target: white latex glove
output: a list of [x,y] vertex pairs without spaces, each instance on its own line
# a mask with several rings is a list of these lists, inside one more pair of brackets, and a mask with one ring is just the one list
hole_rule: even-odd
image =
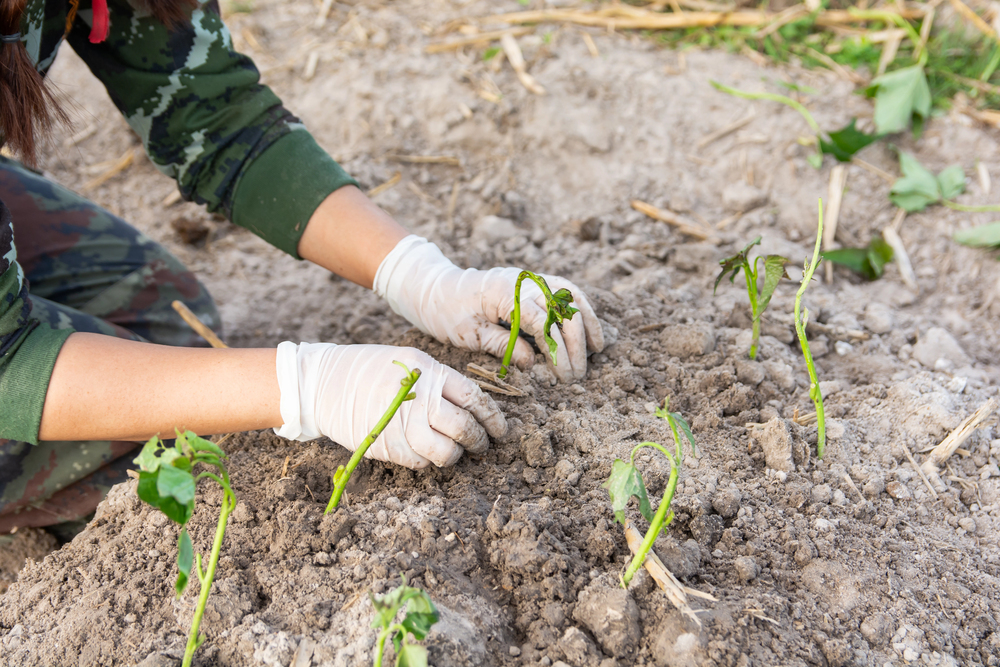
[[274,432],[281,437],[303,441],[325,436],[353,451],[367,437],[399,392],[405,371],[392,361],[399,361],[412,370],[419,368],[422,375],[413,387],[414,399],[403,403],[381,434],[366,452],[367,457],[416,469],[429,465],[446,466],[454,464],[466,449],[472,453],[483,453],[489,446],[488,436],[501,437],[507,430],[506,420],[494,402],[474,382],[417,349],[374,345],[344,345],[283,342],[278,346],[276,368],[280,392],[280,411],[284,424]]
[[[502,358],[509,339],[509,330],[497,324],[502,320],[508,321],[514,305],[514,287],[521,269],[511,267],[486,270],[460,269],[444,256],[437,246],[420,237],[410,235],[400,241],[381,263],[374,281],[374,291],[388,302],[392,310],[437,340],[475,351],[484,351]],[[521,287],[521,328],[533,336],[559,380],[564,382],[582,379],[586,372],[587,353],[603,351],[604,341],[601,325],[582,291],[570,282],[559,277],[542,275],[553,293],[562,288],[570,289],[579,312],[563,324],[562,333],[556,325],[551,326],[550,334],[557,344],[557,363],[553,366],[542,334],[547,312],[544,297],[539,287],[531,280],[523,281]],[[522,369],[534,364],[534,352],[527,341],[518,338],[511,361]]]

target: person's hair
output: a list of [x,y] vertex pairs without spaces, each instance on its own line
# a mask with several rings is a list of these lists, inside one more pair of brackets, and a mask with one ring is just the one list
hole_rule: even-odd
[[[66,121],[67,117],[34,65],[22,40],[0,43],[0,139],[27,164],[35,166],[37,158],[37,140],[49,130],[55,121]],[[149,12],[169,28],[188,22],[188,9],[197,6],[197,0],[144,0]],[[28,0],[0,0],[0,37],[19,34],[21,19]],[[74,13],[79,0],[70,3]]]

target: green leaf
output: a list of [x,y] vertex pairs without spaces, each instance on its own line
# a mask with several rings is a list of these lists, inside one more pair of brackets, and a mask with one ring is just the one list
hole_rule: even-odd
[[878,134],[888,134],[903,131],[915,117],[921,122],[929,115],[931,108],[931,95],[924,69],[920,64],[886,73],[875,79],[866,92],[870,95],[874,94],[875,100],[874,120]]
[[501,50],[499,47],[492,47],[487,49],[484,53],[482,57],[483,61],[488,61],[495,57]]
[[189,472],[173,466],[161,466],[158,472],[157,489],[161,497],[172,497],[180,503],[184,504],[195,501],[195,480]]
[[890,191],[890,199],[894,204],[907,211],[913,212],[922,210],[931,204],[937,203],[942,199],[941,186],[937,178],[914,157],[908,153],[900,151],[900,168],[903,176],[895,181]]
[[423,590],[410,588],[416,593],[407,601],[407,612],[402,622],[403,626],[418,640],[424,639],[429,632],[432,625],[439,621],[439,613],[427,593]]
[[824,153],[832,155],[840,162],[849,162],[855,153],[878,139],[878,135],[864,133],[856,129],[856,118],[852,118],[849,124],[840,130],[828,134],[830,142],[820,138],[820,150]]
[[996,222],[970,229],[957,231],[953,237],[955,241],[961,244],[973,247],[995,247],[1000,246],[1000,222]]
[[764,267],[765,271],[765,277],[764,286],[759,299],[759,307],[758,318],[765,311],[778,284],[782,278],[789,278],[785,269],[785,264],[789,263],[788,259],[784,257],[776,255],[768,255],[765,259]]
[[197,452],[209,452],[216,455],[220,459],[227,459],[226,455],[218,445],[206,439],[202,438],[190,431],[186,431],[184,435],[192,449]]
[[422,646],[411,644],[404,644],[397,652],[396,667],[428,667],[428,654],[427,649]]
[[807,156],[807,163],[815,169],[820,169],[822,165],[823,157],[822,152],[815,152],[817,153],[812,153]]
[[697,452],[695,440],[689,425],[680,413],[670,413],[671,417],[675,420],[677,424],[686,437],[690,444],[692,449],[692,453],[697,457]]
[[139,467],[141,471],[156,472],[160,464],[159,450],[162,449],[162,444],[158,436],[153,436],[143,447],[139,455],[132,461]]
[[732,256],[719,261],[721,269],[719,274],[716,279],[713,289],[713,295],[718,286],[727,273],[730,273],[730,282],[734,281],[736,275],[741,268],[749,275],[750,271],[750,266],[748,256],[749,251],[755,246],[760,244],[762,237],[758,236],[744,247],[740,252]]
[[137,493],[140,499],[163,512],[168,518],[181,525],[185,525],[193,513],[194,507],[194,499],[186,504],[179,503],[173,496],[163,496],[158,489],[158,482],[160,474],[165,468],[161,467],[156,473],[141,471],[137,487]]
[[192,541],[186,529],[181,529],[178,542],[178,553],[177,557],[178,575],[175,586],[178,599],[185,589],[188,583],[193,563],[194,557]]
[[638,499],[640,511],[644,518],[651,522],[653,518],[653,514],[641,475],[635,466],[620,459],[615,459],[609,479],[601,486],[608,489],[615,517],[621,524],[625,525],[625,515],[624,510],[633,496]]
[[965,175],[961,165],[953,165],[940,172],[937,177],[940,192],[943,199],[951,200],[963,192],[965,188]]
[[884,272],[884,266],[893,259],[893,249],[880,235],[872,238],[868,246],[864,248],[845,248],[822,252],[821,256],[825,259],[848,268],[870,280],[874,280],[882,276]]

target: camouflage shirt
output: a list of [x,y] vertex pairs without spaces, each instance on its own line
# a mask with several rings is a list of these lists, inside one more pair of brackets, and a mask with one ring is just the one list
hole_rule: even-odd
[[[125,0],[107,0],[111,26],[106,40],[93,45],[89,40],[92,16],[90,0],[81,0],[78,12],[67,34],[68,0],[28,0],[21,24],[22,40],[40,72],[48,71],[64,38],[106,87],[112,99],[142,141],[154,165],[176,180],[183,196],[220,213],[297,258],[297,244],[313,211],[331,192],[344,185],[355,183],[318,144],[271,90],[259,83],[259,73],[250,59],[234,51],[230,34],[222,21],[215,0],[192,11],[189,24],[169,30],[139,5]],[[48,380],[58,351],[69,332],[52,330],[30,319],[30,299],[16,255],[10,217],[0,206],[0,413],[0,437],[35,442]]]

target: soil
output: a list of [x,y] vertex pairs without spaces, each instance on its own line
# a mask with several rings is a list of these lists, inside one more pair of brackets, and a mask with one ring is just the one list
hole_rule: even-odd
[[[257,59],[268,82],[367,189],[402,174],[376,201],[413,230],[437,242],[458,263],[473,266],[517,265],[569,278],[585,289],[603,321],[608,344],[579,384],[557,386],[540,353],[534,369],[510,374],[523,398],[497,397],[512,427],[483,457],[420,473],[368,461],[357,469],[343,508],[324,518],[332,473],[348,451],[326,440],[294,444],[267,432],[236,434],[225,443],[239,505],[231,518],[196,665],[362,665],[371,663],[375,636],[367,592],[383,593],[405,578],[428,591],[442,613],[428,641],[432,665],[661,665],[1000,665],[1000,433],[992,416],[949,461],[935,498],[910,465],[998,390],[1000,330],[1000,268],[991,255],[955,245],[951,233],[991,219],[936,207],[906,217],[899,231],[916,270],[916,290],[906,287],[895,263],[872,284],[837,269],[833,282],[814,281],[804,301],[823,331],[811,336],[829,417],[826,457],[815,457],[816,429],[794,420],[811,411],[806,370],[790,324],[796,282],[782,282],[765,317],[759,360],[748,360],[750,318],[743,285],[723,283],[712,297],[716,263],[760,233],[763,252],[778,252],[799,264],[812,251],[817,197],[826,197],[831,162],[815,171],[797,138],[808,131],[796,113],[774,104],[737,100],[711,89],[709,79],[756,89],[764,78],[813,87],[812,109],[822,128],[842,127],[853,115],[869,126],[872,106],[832,73],[756,63],[739,55],[691,50],[683,57],[635,35],[591,31],[596,57],[579,29],[544,26],[518,40],[545,96],[528,93],[501,57],[484,62],[481,48],[434,55],[423,51],[448,21],[521,8],[517,2],[335,2],[324,28],[314,27],[317,5],[299,0],[263,0],[228,18],[236,45]],[[197,590],[173,599],[177,527],[136,500],[134,482],[116,487],[82,535],[41,560],[29,560],[1,600],[0,661],[10,665],[175,665],[181,656]],[[190,204],[164,205],[174,185],[143,158],[88,194],[168,246],[203,278],[220,304],[230,345],[273,345],[285,339],[412,345],[461,370],[470,362],[496,368],[497,360],[445,347],[412,329],[369,292],[286,256]],[[630,553],[602,486],[614,461],[643,439],[670,443],[669,429],[652,411],[664,397],[691,422],[701,455],[684,459],[672,523],[654,548],[681,582],[718,600],[693,599],[701,627],[676,611],[644,572],[624,591],[617,584]],[[136,144],[99,85],[65,46],[52,77],[76,103],[77,125],[58,136],[44,168],[59,181],[77,189]],[[954,163],[1000,175],[1000,135],[957,114],[933,119],[919,142],[895,138],[934,171]],[[894,219],[885,180],[850,164],[837,241],[861,246]],[[719,227],[718,242],[696,241],[629,208],[634,198]],[[205,482],[191,529],[197,551],[208,552],[221,495]],[[662,493],[670,467],[659,453],[638,456],[653,497]],[[895,154],[883,141],[862,152],[864,161],[896,174]],[[399,162],[398,155],[457,155],[460,165]],[[706,145],[702,139],[754,110],[751,123]],[[962,203],[988,203],[983,181],[972,178]]]

